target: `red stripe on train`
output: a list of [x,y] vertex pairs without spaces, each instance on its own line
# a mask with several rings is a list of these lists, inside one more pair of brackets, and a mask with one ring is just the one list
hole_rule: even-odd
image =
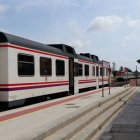
[[68,83],[61,83],[59,84],[45,85],[29,86],[23,87],[19,87],[5,88],[0,88],[0,91],[11,91],[24,90],[32,89],[43,88],[52,87],[56,86],[54,87],[60,86],[64,86],[70,84]]
[[54,81],[52,82],[39,82],[25,83],[20,83],[6,84],[0,84],[0,86],[15,86],[28,85],[33,85],[46,84],[50,84],[63,83],[67,83],[68,82],[69,84],[69,81]]
[[22,46],[13,45],[9,44],[0,44],[0,47],[4,47],[17,49],[21,50],[28,51],[41,54],[48,55],[61,58],[68,59],[68,57],[58,55],[49,53],[47,52],[40,51],[32,49],[29,49]]

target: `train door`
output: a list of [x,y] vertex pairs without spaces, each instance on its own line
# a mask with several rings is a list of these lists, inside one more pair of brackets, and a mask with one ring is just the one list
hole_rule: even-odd
[[96,75],[97,83],[96,81],[97,85],[96,83],[97,87],[96,85],[97,90],[99,87],[99,66],[96,66]]
[[74,59],[73,58],[69,58],[69,94],[74,94]]

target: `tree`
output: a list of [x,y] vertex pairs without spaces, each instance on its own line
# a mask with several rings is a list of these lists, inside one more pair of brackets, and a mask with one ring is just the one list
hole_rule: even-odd
[[118,70],[123,71],[123,66],[120,66],[120,69]]

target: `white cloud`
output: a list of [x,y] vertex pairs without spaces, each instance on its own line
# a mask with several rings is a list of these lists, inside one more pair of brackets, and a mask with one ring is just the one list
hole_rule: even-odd
[[59,2],[61,2],[59,3],[63,6],[70,6],[79,7],[80,5],[79,0],[53,0],[56,2],[54,3]]
[[134,44],[133,42],[137,43],[136,42],[139,44],[139,33],[133,32],[132,33],[124,37],[121,43],[122,48],[123,47],[125,47],[130,46],[128,45],[133,43]]
[[83,48],[84,46],[83,42],[79,40],[76,40],[72,42],[72,44],[74,47],[75,48]]
[[102,31],[114,31],[118,30],[120,26],[121,26],[124,21],[125,20],[121,17],[114,15],[110,16],[103,16],[97,17],[94,19],[93,20],[88,30],[89,31],[97,30]]
[[140,28],[140,20],[138,19],[134,20],[129,20],[127,24],[128,24],[129,27],[136,28]]
[[17,11],[20,11],[28,7],[34,7],[38,6],[43,5],[45,1],[43,0],[23,0],[22,3],[18,3],[18,6],[16,7]]
[[0,5],[0,14],[3,14],[7,11],[8,7],[8,6],[1,4]]
[[18,10],[16,11],[21,11],[23,9],[30,7],[37,7],[41,6],[56,7],[70,7],[68,6],[78,7],[79,5],[79,1],[77,0],[24,0],[20,3],[19,4],[16,9]]
[[77,37],[75,38],[80,38],[80,39],[84,37],[85,33],[84,29],[83,31],[83,26],[82,28],[80,23],[77,22],[79,21],[73,20],[68,23],[71,31],[73,34],[73,36]]
[[75,41],[71,41],[73,42],[69,45],[71,45],[75,48],[77,49],[87,47],[92,43],[90,41],[86,41],[76,40]]

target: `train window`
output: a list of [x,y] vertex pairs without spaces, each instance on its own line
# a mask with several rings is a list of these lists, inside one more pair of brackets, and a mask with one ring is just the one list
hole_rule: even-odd
[[95,66],[93,66],[92,75],[95,76]]
[[101,67],[100,68],[100,76],[104,76],[105,74],[105,68]]
[[102,73],[104,77],[105,74],[105,68],[102,68]]
[[83,74],[83,65],[81,64],[79,64],[78,68],[79,66],[79,76],[82,76]]
[[99,76],[99,68],[100,67],[96,66],[96,76]]
[[79,64],[78,63],[74,63],[74,76],[78,76],[79,74],[78,68]]
[[63,60],[56,60],[56,75],[59,76],[64,76],[65,74],[65,64]]
[[101,66],[100,68],[100,76],[102,76],[103,71]]
[[103,68],[103,76],[106,76],[106,68]]
[[109,72],[108,68],[106,68],[106,76],[108,76],[108,72]]
[[25,54],[18,54],[18,75],[21,76],[33,76],[35,72],[34,69],[34,56]]
[[52,75],[52,60],[50,58],[40,57],[40,74],[41,76]]
[[89,65],[85,65],[85,76],[89,76]]

